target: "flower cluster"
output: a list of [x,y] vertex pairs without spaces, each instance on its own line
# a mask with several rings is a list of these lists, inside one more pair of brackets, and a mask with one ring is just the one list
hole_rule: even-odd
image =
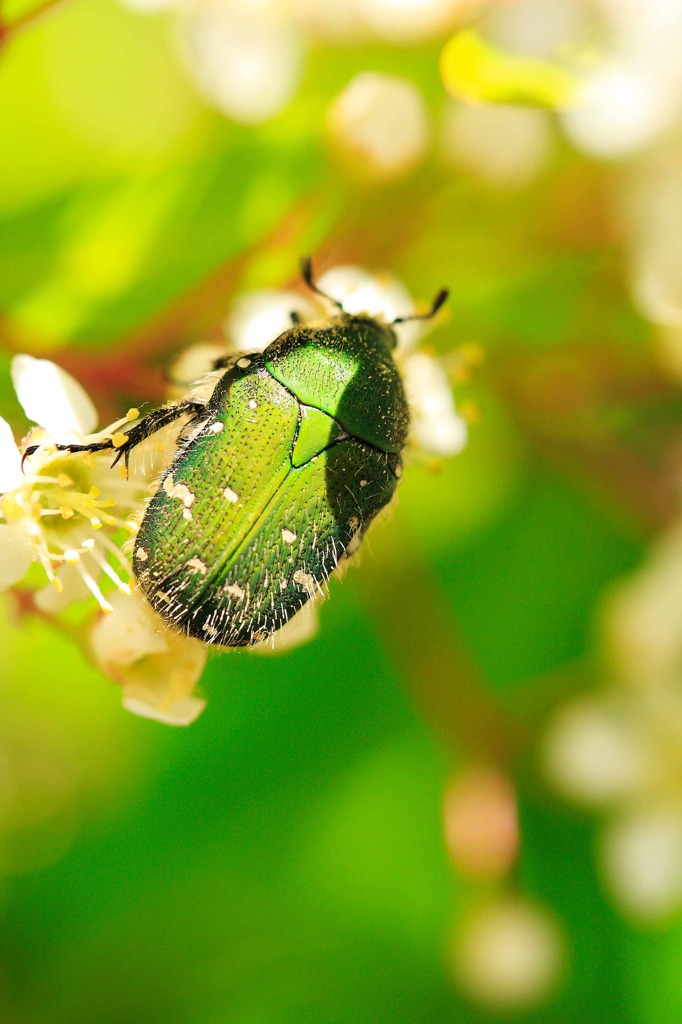
[[[72,454],[57,449],[57,444],[92,444],[107,438],[117,447],[126,442],[126,429],[139,418],[139,411],[132,408],[124,419],[95,434],[96,416],[92,401],[78,383],[51,362],[20,355],[13,360],[12,375],[17,395],[28,417],[38,421],[18,450],[8,423],[0,419],[0,508],[4,522],[0,527],[0,588],[7,590],[20,584],[37,612],[67,626],[66,611],[85,608],[77,629],[89,657],[122,687],[124,703],[131,711],[172,724],[189,724],[201,711],[205,702],[193,692],[208,658],[206,645],[172,631],[138,594],[127,555],[128,541],[134,535],[160,472],[168,464],[182,422],[148,439],[131,453],[130,467],[111,468],[112,451]],[[291,312],[297,312],[302,321],[317,319],[326,312],[324,300],[287,292],[263,291],[243,294],[226,322],[227,341],[191,347],[176,363],[173,376],[198,393],[217,356],[228,351],[259,351],[291,325]],[[415,348],[424,326],[416,322],[397,325],[399,344],[397,355],[412,405],[412,447],[440,457],[457,453],[466,441],[466,425],[456,410],[448,376],[436,358]],[[416,312],[411,298],[399,282],[390,277],[376,278],[357,267],[337,267],[319,279],[320,287],[343,303],[349,313],[367,312],[390,320]],[[280,651],[310,639],[317,627],[315,602],[311,602],[270,641],[257,648],[263,652]],[[48,583],[39,587],[29,569],[36,562]]]
[[553,720],[545,741],[544,759],[547,775],[561,793],[591,809],[607,814],[600,833],[599,854],[606,886],[619,906],[637,921],[663,922],[682,909],[682,696],[679,683],[682,660],[682,526],[678,523],[659,539],[644,567],[612,592],[602,615],[605,646],[612,669],[614,685],[562,707]]
[[[21,456],[8,423],[0,419],[0,509],[4,523],[0,528],[0,588],[7,590],[23,580],[37,612],[61,623],[68,609],[83,608],[77,631],[85,649],[99,667],[122,685],[125,705],[172,724],[186,724],[198,715],[204,703],[190,695],[204,668],[206,657],[202,644],[171,634],[135,592],[125,542],[134,534],[159,463],[167,453],[158,451],[159,442],[132,463],[130,472],[111,468],[112,453],[72,455],[57,450],[56,443],[89,444],[108,438],[125,438],[125,428],[138,419],[138,410],[131,409],[126,418],[95,434],[96,414],[92,402],[80,384],[52,362],[21,355],[12,360],[12,376],[18,398],[28,417],[40,422],[25,439],[21,450],[37,447],[33,454]],[[37,562],[48,585],[41,585],[29,569]],[[140,672],[149,682],[141,697]]]

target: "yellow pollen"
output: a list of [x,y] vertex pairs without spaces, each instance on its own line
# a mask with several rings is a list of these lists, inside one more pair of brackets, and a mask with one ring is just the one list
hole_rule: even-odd
[[89,493],[89,497],[95,499],[100,496],[100,489],[93,485],[90,489]]
[[74,482],[69,476],[64,473],[60,473],[57,478],[57,482],[60,487],[64,488],[68,488],[74,486]]
[[127,421],[132,421],[138,419],[140,414],[139,409],[132,407],[128,411],[125,417]]
[[3,517],[4,518],[9,521],[18,513],[19,509],[17,501],[11,493],[7,493],[3,495],[0,504],[0,510]]
[[460,404],[459,412],[462,418],[466,423],[475,424],[479,422],[481,418],[481,410],[479,405],[473,401],[467,401]]
[[51,582],[55,590],[59,593],[61,593],[63,589],[63,584],[61,580],[57,577],[53,576],[51,579]]
[[96,530],[101,529],[102,523],[100,519],[96,517],[91,517],[91,524],[92,528]]
[[478,368],[485,362],[486,354],[484,349],[478,342],[467,342],[460,346],[458,350],[458,354],[465,362],[474,367]]
[[128,435],[122,432],[119,432],[114,434],[111,440],[112,444],[115,448],[121,448],[127,443],[129,439]]
[[70,506],[64,505],[60,507],[60,513],[63,519],[70,519],[75,515],[75,511]]

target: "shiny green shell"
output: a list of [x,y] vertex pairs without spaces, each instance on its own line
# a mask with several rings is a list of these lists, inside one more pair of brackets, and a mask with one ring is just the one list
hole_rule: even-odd
[[324,593],[325,584],[342,558],[355,550],[371,520],[392,498],[401,470],[400,454],[408,432],[408,410],[402,382],[390,352],[396,340],[391,328],[374,321],[341,315],[317,327],[293,326],[261,353],[235,358],[220,379],[197,424],[180,446],[148,507],[138,533],[133,556],[134,571],[144,595],[166,620],[190,635],[224,646],[247,646],[266,639],[287,622],[311,598]]

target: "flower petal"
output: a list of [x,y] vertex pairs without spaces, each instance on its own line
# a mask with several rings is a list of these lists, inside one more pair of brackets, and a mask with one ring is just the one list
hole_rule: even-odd
[[36,359],[28,355],[18,355],[12,359],[11,374],[17,396],[28,418],[44,427],[52,439],[56,440],[70,433],[85,435],[94,431],[97,421],[97,412],[89,396],[80,384],[68,373],[49,360]]
[[18,451],[11,428],[4,419],[0,416],[0,494],[19,488],[24,480],[21,464],[21,457]]
[[91,594],[82,577],[75,567],[66,565],[57,573],[62,588],[58,590],[51,584],[36,592],[34,598],[34,604],[42,611],[49,614],[56,614],[73,604],[88,598]]
[[356,174],[378,180],[390,180],[402,177],[413,171],[423,159],[428,149],[430,130],[428,109],[420,90],[407,78],[377,72],[363,71],[355,76],[334,100],[327,113],[327,129],[331,140],[342,159]]
[[103,616],[96,624],[92,631],[91,642],[94,655],[98,663],[108,671],[110,667],[118,669],[129,666],[150,655],[166,654],[168,650],[167,635],[164,634],[162,622],[138,596],[114,595],[111,602],[114,611]]
[[92,631],[91,642],[95,659],[102,669],[122,686],[124,707],[136,714],[173,725],[188,725],[198,717],[206,703],[192,692],[202,674],[207,658],[207,648],[201,642],[171,631],[141,598],[135,593],[131,596],[115,593],[111,598],[113,611],[99,619]]
[[243,293],[236,301],[230,314],[225,323],[225,330],[233,349],[253,352],[262,350],[282,333],[292,326],[291,313],[298,313],[302,320],[309,320],[315,315],[312,304],[294,292],[263,289]]
[[153,719],[168,725],[183,726],[189,725],[196,720],[206,706],[206,700],[193,696],[181,696],[170,702],[152,686],[147,687],[136,682],[124,684],[123,706],[127,710],[141,717]]
[[21,580],[25,575],[33,560],[33,549],[24,529],[18,524],[0,525],[0,591],[5,590]]
[[454,399],[447,375],[437,360],[423,353],[416,353],[406,360],[403,368],[411,415],[411,439],[416,445],[433,454],[443,456],[451,456],[460,452],[467,441],[467,424],[457,413]]
[[182,27],[182,52],[189,71],[204,97],[230,118],[245,124],[260,124],[275,116],[292,98],[298,86],[303,70],[304,42],[295,24],[284,15],[275,1],[255,4],[187,4]]
[[[390,323],[398,317],[408,317],[415,313],[415,305],[409,293],[398,279],[388,274],[377,276],[356,265],[339,265],[323,273],[317,282],[320,289],[341,303],[347,313],[356,315],[365,314],[381,318]],[[418,322],[397,325],[396,330],[400,350],[408,350],[418,342],[424,326]]]
[[270,638],[250,648],[253,653],[268,654],[279,654],[293,649],[312,640],[319,630],[319,614],[318,607],[322,600],[312,599],[305,604],[293,617]]

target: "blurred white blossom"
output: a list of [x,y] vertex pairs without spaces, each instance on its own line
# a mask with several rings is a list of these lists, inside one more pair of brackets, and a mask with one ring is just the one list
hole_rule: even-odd
[[[120,0],[137,12],[150,14],[177,9],[178,47],[188,72],[206,101],[235,121],[254,125],[273,119],[289,103],[299,88],[305,69],[307,51],[319,39],[345,46],[375,40],[399,46],[413,46],[445,34],[474,14],[481,5],[480,0],[329,0],[323,4],[316,0]],[[400,116],[409,141],[406,151],[414,149],[422,130],[421,97],[398,98]]]
[[566,962],[564,939],[556,920],[542,907],[520,897],[503,897],[471,912],[456,935],[453,964],[456,980],[467,995],[489,1010],[511,1012],[531,1009],[546,1000],[560,983]]
[[90,639],[94,661],[123,688],[123,705],[134,713],[172,725],[187,725],[194,721],[205,707],[205,701],[195,695],[193,691],[201,676],[208,656],[206,645],[169,628],[136,591],[128,598],[114,594],[111,613],[100,618],[93,628]]
[[281,111],[292,98],[297,90],[303,73],[304,57],[304,39],[285,5],[275,0],[196,0],[184,4],[180,26],[181,51],[189,71],[206,100],[233,119],[246,124],[257,124],[269,120]]
[[606,601],[602,616],[602,635],[613,678],[613,686],[558,710],[545,737],[542,760],[550,782],[567,798],[607,814],[598,845],[605,884],[622,910],[635,919],[654,923],[682,910],[682,652],[682,524],[676,523],[657,541],[640,570],[614,588]]
[[545,165],[551,153],[553,140],[549,114],[542,110],[509,105],[467,105],[453,101],[447,105],[441,126],[441,154],[446,163],[499,187],[518,188],[530,182]]
[[400,177],[410,172],[425,158],[429,145],[430,126],[426,104],[418,88],[406,78],[375,72],[366,71],[355,76],[331,104],[327,114],[327,128],[330,139],[341,157],[362,176],[384,180]]
[[472,0],[354,0],[361,16],[366,24],[378,38],[390,43],[413,45],[423,40],[435,37],[454,27],[458,22],[471,14],[475,6]]
[[419,448],[438,456],[451,456],[459,453],[466,444],[468,434],[467,425],[457,413],[452,388],[444,369],[438,361],[424,352],[418,352],[407,356],[402,365],[411,414],[411,442]]
[[516,0],[512,3],[498,0],[488,5],[488,15],[483,23],[486,36],[503,47],[527,56],[537,58],[552,58],[567,44],[581,37],[585,26],[585,16],[590,14],[589,8],[578,0]]
[[662,802],[652,806],[636,807],[629,813],[616,818],[607,825],[601,838],[600,851],[605,881],[615,900],[628,915],[639,921],[656,923],[668,919],[682,908],[682,800],[671,803]]
[[630,253],[631,286],[634,298],[643,315],[658,325],[670,328],[682,328],[682,179],[679,172],[680,148],[674,144],[651,155],[650,159],[634,168],[624,181],[620,193],[620,212],[628,230],[628,246]]
[[234,349],[249,351],[261,351],[275,338],[292,326],[292,314],[298,314],[302,320],[311,320],[315,314],[315,305],[297,293],[291,291],[262,289],[257,291],[247,292],[237,297],[225,322],[225,331]]
[[580,700],[562,707],[553,721],[544,743],[543,760],[547,777],[560,792],[571,799],[596,808],[602,808],[630,800],[634,794],[643,792],[650,775],[649,762],[651,752],[646,729],[640,720],[633,718],[629,703],[619,692]]

